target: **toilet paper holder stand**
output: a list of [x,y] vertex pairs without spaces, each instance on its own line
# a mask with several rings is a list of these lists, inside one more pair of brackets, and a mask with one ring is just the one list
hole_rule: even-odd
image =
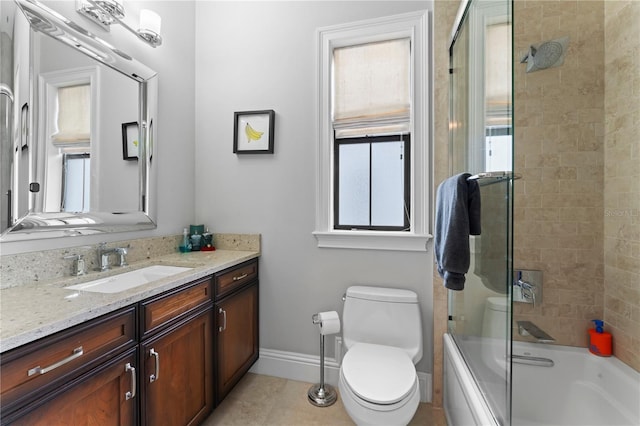
[[[320,383],[312,385],[308,391],[308,400],[312,405],[320,407],[326,407],[334,404],[337,399],[337,392],[332,386],[325,384],[324,379],[324,334],[320,333]],[[321,320],[319,314],[314,314],[312,317],[313,324],[321,324]]]

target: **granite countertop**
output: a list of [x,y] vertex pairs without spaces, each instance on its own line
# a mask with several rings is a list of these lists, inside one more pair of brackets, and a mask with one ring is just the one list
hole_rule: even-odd
[[[36,282],[0,290],[0,353],[7,351],[132,304],[241,263],[259,256],[259,251],[227,250],[217,250],[208,252],[175,253],[136,263],[124,268],[116,267],[106,272],[92,272],[81,277],[69,277],[48,282]],[[69,290],[63,287],[157,264],[188,267],[193,269],[121,292],[111,294]]]

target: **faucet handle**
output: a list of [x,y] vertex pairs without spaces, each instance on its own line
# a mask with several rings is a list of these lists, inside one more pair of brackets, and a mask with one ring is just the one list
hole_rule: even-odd
[[72,276],[80,276],[85,274],[86,272],[85,264],[84,255],[80,254],[72,254],[62,257],[65,259],[70,259],[74,260],[72,272]]

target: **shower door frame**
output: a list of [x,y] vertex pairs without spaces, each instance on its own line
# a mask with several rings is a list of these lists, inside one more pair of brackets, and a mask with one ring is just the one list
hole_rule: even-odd
[[[511,24],[511,47],[513,38],[513,0],[498,0],[491,2],[476,0],[462,0],[452,29],[449,50],[450,84],[449,139],[449,175],[464,172],[477,173],[484,172],[484,158],[479,155],[485,148],[485,139],[478,145],[477,140],[483,137],[486,124],[485,113],[484,71],[475,74],[473,70],[484,64],[484,57],[477,54],[475,58],[470,58],[470,50],[479,51],[478,46],[484,51],[484,47],[473,32],[484,28],[484,20],[487,16],[470,10],[476,3],[486,3],[481,6],[504,5],[505,22]],[[504,268],[504,280],[507,311],[505,317],[505,337],[498,346],[504,350],[504,389],[499,392],[498,399],[504,398],[504,407],[495,407],[496,402],[483,382],[481,374],[472,367],[478,361],[466,359],[472,351],[467,351],[464,345],[469,336],[465,336],[464,319],[461,336],[456,333],[456,297],[461,298],[448,289],[448,330],[466,363],[497,424],[511,424],[511,367],[513,307],[511,288],[513,273],[513,179],[518,178],[514,176],[513,139],[513,80],[511,86],[508,110],[511,132],[511,170],[507,170],[503,178],[491,182],[485,181],[479,184],[495,184],[504,185],[505,202],[504,209],[506,228]],[[467,92],[463,97],[464,109],[460,115],[454,106],[454,95],[458,92],[455,83],[455,46],[462,33],[467,48],[465,62],[468,67],[462,78],[465,80]],[[510,79],[513,75],[513,49],[511,48],[511,67],[504,72],[509,74]],[[456,140],[465,152],[461,155],[454,149]],[[478,105],[481,112],[473,114]],[[459,134],[454,135],[455,131],[462,132],[462,138]],[[463,116],[463,121],[458,121],[459,116]],[[484,338],[478,335],[479,341]]]

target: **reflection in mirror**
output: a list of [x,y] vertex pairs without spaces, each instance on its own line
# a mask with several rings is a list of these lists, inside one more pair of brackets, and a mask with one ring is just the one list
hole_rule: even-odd
[[[2,241],[7,241],[147,229],[156,227],[152,219],[155,170],[152,165],[152,151],[148,149],[153,130],[152,122],[157,110],[157,78],[152,70],[36,1],[18,0],[0,3],[2,48],[1,82],[3,87],[0,111],[2,115],[1,180],[2,197],[0,201]],[[124,137],[122,124],[131,122],[142,124],[137,126]],[[122,154],[128,149],[128,158]]]
[[509,10],[502,0],[468,2],[468,7],[465,13],[465,24],[458,29],[455,46],[451,53],[453,71],[451,78],[452,89],[456,94],[451,106],[452,127],[451,132],[452,142],[451,147],[456,146],[451,152],[453,160],[451,174],[465,172],[469,172],[473,174],[492,171],[512,171],[512,149],[513,135],[512,128],[511,29]]

